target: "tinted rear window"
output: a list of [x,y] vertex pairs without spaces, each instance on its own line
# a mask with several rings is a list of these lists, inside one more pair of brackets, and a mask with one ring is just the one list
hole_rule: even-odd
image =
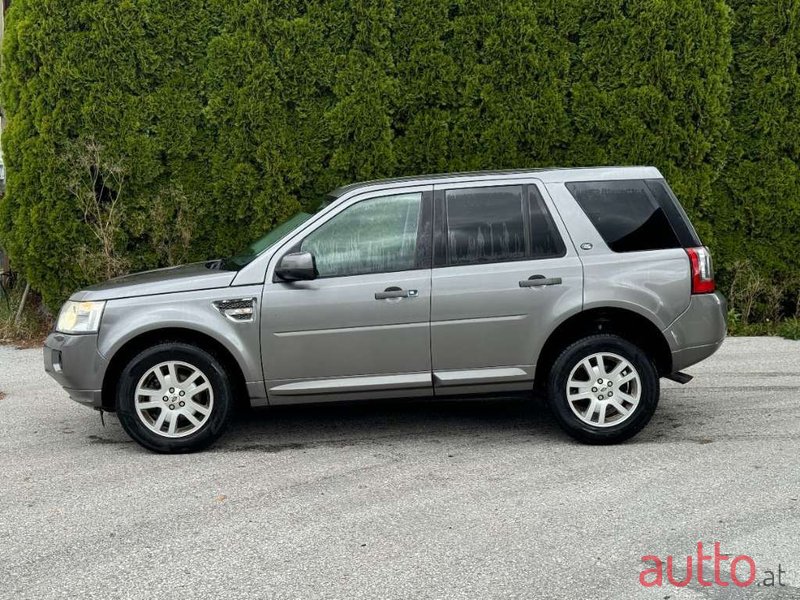
[[644,180],[630,180],[626,181],[576,182],[565,185],[613,252],[627,252],[674,248],[683,247],[670,218],[678,218],[677,207],[669,195],[661,195],[658,199],[650,190]]
[[701,241],[684,210],[670,189],[665,180],[661,179],[655,179],[653,180],[645,180],[648,189],[653,195],[656,201],[665,211],[676,234],[684,247],[697,247],[702,245]]

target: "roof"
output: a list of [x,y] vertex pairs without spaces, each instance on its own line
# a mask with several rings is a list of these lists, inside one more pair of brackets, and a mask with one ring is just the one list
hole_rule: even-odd
[[331,192],[331,196],[338,198],[357,190],[399,187],[410,184],[429,185],[440,183],[451,183],[492,179],[512,179],[529,176],[539,179],[546,183],[573,181],[609,180],[632,178],[662,178],[661,174],[655,167],[641,166],[607,166],[605,167],[556,168],[545,168],[494,170],[432,174],[381,179],[354,183],[339,187]]

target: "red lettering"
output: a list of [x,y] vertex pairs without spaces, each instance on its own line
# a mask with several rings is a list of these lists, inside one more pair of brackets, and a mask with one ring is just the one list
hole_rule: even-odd
[[[745,555],[741,555],[734,558],[731,563],[731,578],[735,585],[739,587],[746,587],[751,585],[754,581],[756,577],[756,566],[754,560],[750,557]],[[738,578],[736,568],[738,563],[742,560],[746,562],[750,569],[750,576],[742,583]]]
[[679,581],[674,578],[673,567],[673,558],[671,555],[667,557],[667,580],[673,585],[677,587],[686,587],[692,579],[692,556],[686,556],[686,569],[687,573],[685,579]]
[[714,580],[716,584],[722,587],[728,587],[729,583],[721,580],[720,576],[721,570],[720,562],[728,561],[731,558],[727,555],[722,555],[720,552],[720,542],[714,542]]
[[[641,557],[643,562],[652,562],[656,565],[652,568],[643,570],[640,574],[639,578],[640,584],[644,587],[661,587],[663,583],[662,561],[656,556],[650,555]],[[654,579],[650,582],[646,581],[646,575],[655,575]]]
[[707,559],[710,560],[713,558],[711,556],[703,554],[703,546],[702,542],[698,542],[697,547],[697,572],[698,582],[700,586],[706,587],[710,587],[712,583],[703,579],[703,561]]

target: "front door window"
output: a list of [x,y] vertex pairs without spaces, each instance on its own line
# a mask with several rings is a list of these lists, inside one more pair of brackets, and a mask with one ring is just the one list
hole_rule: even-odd
[[301,244],[301,250],[314,253],[320,277],[336,277],[402,271],[428,266],[420,263],[417,242],[421,216],[422,193],[409,193],[375,198],[354,204],[310,234]]

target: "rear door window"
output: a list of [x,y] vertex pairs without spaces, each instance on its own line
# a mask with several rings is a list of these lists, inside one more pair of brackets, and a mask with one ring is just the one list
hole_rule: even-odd
[[642,180],[628,180],[624,181],[580,182],[569,183],[565,185],[613,252],[627,252],[676,248],[683,246],[670,219],[678,216],[676,206],[671,198],[660,194],[658,198],[650,191],[646,182]]
[[451,265],[461,265],[519,260],[526,258],[526,237],[522,186],[498,186],[447,190],[445,197],[446,204],[448,256]]
[[434,262],[436,266],[457,266],[563,257],[566,253],[566,246],[537,186],[529,184],[448,189],[436,191],[435,209]]

